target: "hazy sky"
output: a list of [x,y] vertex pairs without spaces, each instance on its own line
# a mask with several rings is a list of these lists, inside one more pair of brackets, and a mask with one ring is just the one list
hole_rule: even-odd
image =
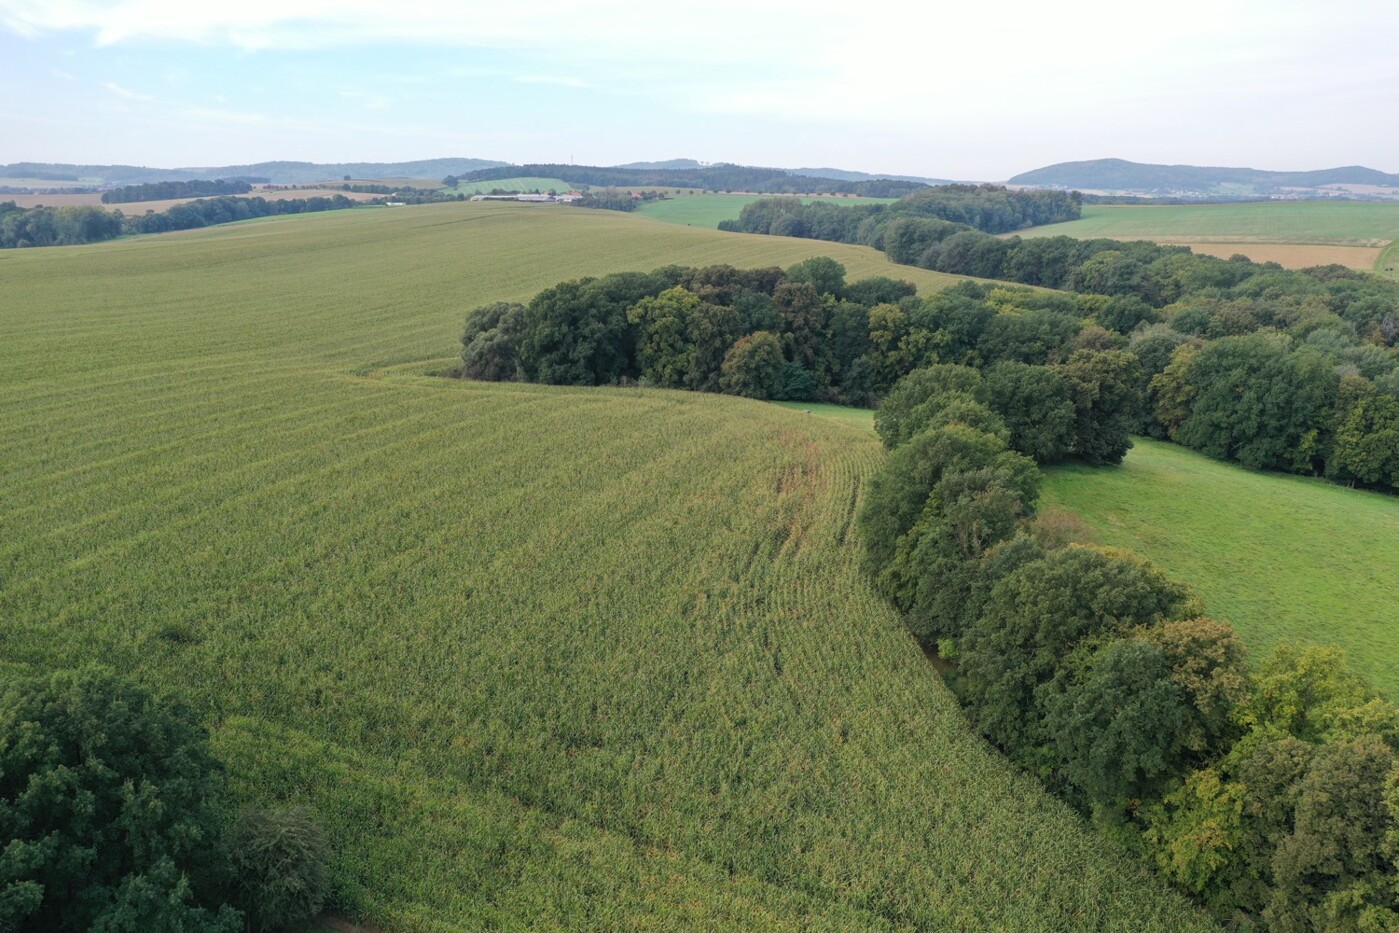
[[1399,172],[1399,6],[1391,2],[1206,2],[928,3],[720,0],[686,4],[624,0],[495,0],[491,2],[347,0],[0,0],[0,160],[190,166],[271,160],[390,161],[448,156],[594,164],[680,157],[780,166],[824,166],[958,178],[995,179],[1057,161],[1114,156],[1143,161],[1301,169],[1358,163]]

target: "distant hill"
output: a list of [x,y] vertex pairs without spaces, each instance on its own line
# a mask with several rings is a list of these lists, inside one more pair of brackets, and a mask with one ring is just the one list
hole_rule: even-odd
[[[900,181],[931,185],[952,184],[952,180],[917,176],[880,173],[871,173],[833,168],[821,168],[804,167],[787,169],[764,169],[804,177],[851,182],[868,181]],[[643,171],[689,171],[720,167],[737,168],[757,168],[750,166],[739,166],[732,163],[703,163],[696,160],[683,158],[661,161],[628,163],[611,167],[621,169]]]
[[1360,166],[1352,166],[1300,172],[1267,171],[1248,168],[1209,167],[1136,163],[1118,158],[1059,163],[1019,174],[1008,180],[1017,185],[1162,194],[1216,194],[1230,191],[1259,194],[1284,193],[1284,189],[1316,189],[1331,185],[1357,185],[1399,187],[1399,176]]
[[464,176],[463,181],[483,182],[520,175],[557,178],[574,185],[693,188],[722,191],[791,194],[819,191],[871,197],[900,197],[925,187],[921,182],[886,179],[874,176],[859,180],[844,180],[827,177],[798,175],[789,170],[744,166],[727,163],[701,164],[696,168],[663,169],[553,164],[531,164],[484,169]]
[[483,169],[508,165],[504,161],[467,158],[441,158],[437,159],[387,163],[362,162],[354,163],[320,163],[289,161],[276,161],[214,167],[193,167],[168,169],[123,165],[82,165],[23,162],[0,166],[0,177],[41,179],[59,177],[67,179],[97,179],[106,186],[206,179],[264,179],[275,184],[301,184],[342,178],[347,175],[357,179],[408,178],[442,178],[449,174],[458,176]]
[[944,185],[954,183],[953,180],[920,176],[874,173],[827,168],[797,168],[788,170],[793,174],[801,176],[834,179],[845,181],[887,180],[906,181],[929,185]]
[[706,165],[696,160],[679,158],[661,161],[645,161],[629,163],[613,166],[613,168],[642,171],[670,171],[702,169]]

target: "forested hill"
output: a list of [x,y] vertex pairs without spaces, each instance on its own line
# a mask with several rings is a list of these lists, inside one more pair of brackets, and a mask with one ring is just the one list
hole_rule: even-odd
[[845,180],[798,175],[789,170],[722,164],[676,169],[642,169],[622,167],[583,166],[557,164],[532,164],[483,169],[462,176],[465,181],[487,181],[523,176],[558,178],[576,185],[628,187],[657,186],[768,193],[801,193],[820,192],[849,194],[871,197],[900,197],[927,187],[919,182],[874,178],[862,180]]
[[125,165],[87,165],[23,162],[0,166],[0,177],[73,180],[95,179],[107,185],[122,185],[218,178],[256,180],[277,184],[301,184],[352,177],[358,179],[403,178],[440,178],[450,175],[461,176],[473,171],[508,164],[502,161],[470,158],[442,158],[404,162],[378,163],[374,162],[322,163],[287,161],[274,161],[218,167],[190,167],[167,169]]
[[[881,180],[904,181],[927,185],[939,185],[952,184],[953,180],[932,177],[856,171],[827,167],[801,167],[789,169],[776,169],[793,175],[819,179],[827,179],[841,181],[868,181]],[[667,170],[691,170],[707,168],[706,164],[692,159],[679,158],[661,161],[635,162],[618,165],[612,168],[646,171]]]
[[501,161],[469,158],[443,158],[405,162],[379,163],[323,163],[279,161],[212,167],[156,168],[126,165],[89,165],[25,162],[0,165],[0,178],[28,178],[116,186],[222,179],[278,184],[304,184],[337,179],[436,178],[452,176],[471,181],[488,181],[528,175],[561,179],[577,185],[630,187],[663,186],[770,193],[826,192],[875,197],[899,197],[943,180],[910,176],[891,176],[832,169],[788,169],[742,166],[726,163],[707,165],[689,159],[634,163],[612,167],[545,164],[515,165]]
[[1251,187],[1258,193],[1286,188],[1314,188],[1330,185],[1370,185],[1399,187],[1399,174],[1389,174],[1362,166],[1351,166],[1311,171],[1287,172],[1240,168],[1145,164],[1119,159],[1098,159],[1061,163],[1022,173],[1009,179],[1010,184],[1117,191],[1213,193],[1226,186]]

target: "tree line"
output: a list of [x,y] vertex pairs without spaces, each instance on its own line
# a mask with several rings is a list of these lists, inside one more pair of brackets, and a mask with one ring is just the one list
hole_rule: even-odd
[[130,185],[114,188],[103,193],[101,199],[102,203],[121,203],[245,194],[252,190],[252,185],[243,179],[216,180],[169,181]]
[[165,232],[197,228],[252,218],[353,208],[357,203],[341,195],[301,199],[269,200],[258,197],[220,197],[175,205],[165,211],[126,216],[120,210],[108,211],[95,206],[19,208],[13,201],[0,203],[0,248],[21,248],[81,244],[109,240],[125,234]]
[[230,791],[226,769],[210,750],[208,737],[194,713],[175,698],[157,695],[132,681],[100,668],[84,668],[35,677],[7,674],[0,684],[0,837],[7,841],[0,862],[0,929],[58,933],[172,931],[184,933],[264,933],[304,929],[330,898],[327,838],[308,809],[296,806],[237,805]]
[[[841,264],[819,256],[786,270],[687,269],[678,267],[559,284],[526,304],[492,305],[471,313],[463,337],[464,374],[476,378],[596,385],[626,382],[773,398],[872,406],[909,372],[934,363],[969,365],[998,373],[998,386],[1018,371],[1008,363],[1038,368],[1029,387],[1015,388],[1033,416],[1013,429],[1037,434],[1040,461],[1072,455],[1104,463],[1126,451],[1131,434],[1141,432],[1256,468],[1325,475],[1337,481],[1386,489],[1399,488],[1399,374],[1393,349],[1358,336],[1357,325],[1372,321],[1382,341],[1399,335],[1374,279],[1336,272],[1305,274],[1263,269],[1237,285],[1238,295],[1200,295],[1157,309],[1133,294],[1076,293],[967,282],[923,299],[909,283],[876,278],[847,284]],[[1084,353],[1115,369],[1115,408],[1099,417],[1097,437],[1073,436],[1072,389],[1063,369]],[[1301,282],[1307,291],[1288,297],[1278,284]],[[1249,272],[1245,263],[1218,263],[1231,273]],[[731,378],[721,379],[729,352]]]
[[1079,543],[1074,523],[1061,515],[1036,515],[1041,463],[1072,456],[1105,463],[1120,458],[1124,439],[1107,425],[1132,419],[1140,365],[1129,352],[1079,350],[1057,365],[1000,362],[985,368],[941,363],[915,370],[898,383],[876,416],[876,427],[892,454],[870,482],[858,519],[873,579],[919,639],[956,665],[946,678],[983,735],[1101,828],[1231,925],[1279,930],[1392,930],[1399,920],[1399,712],[1347,667],[1338,649],[1282,645],[1251,671],[1240,639],[1228,625],[1204,616],[1199,598],[1136,554]]
[[905,262],[901,257],[920,256],[925,243],[941,239],[970,228],[991,233],[1004,233],[1035,226],[1077,219],[1081,216],[1082,196],[1077,192],[1038,190],[1013,191],[996,185],[951,184],[919,189],[890,204],[840,206],[821,202],[803,203],[789,199],[765,199],[746,204],[737,220],[721,222],[720,230],[799,237],[867,245],[890,251],[891,260]]
[[892,260],[931,269],[1078,293],[1082,300],[1079,316],[1124,338],[1143,366],[1142,431],[1254,468],[1327,476],[1341,482],[1386,489],[1399,488],[1399,381],[1394,350],[1399,341],[1399,284],[1335,265],[1288,271],[1276,264],[1195,255],[1186,247],[1098,239],[997,237],[945,219],[864,207],[864,220],[849,217],[847,209],[772,200],[747,205],[738,227],[763,232],[863,243],[882,249]]
[[898,377],[906,351],[896,333],[906,315],[897,302],[920,304],[910,283],[873,278],[846,284],[844,266],[821,256],[789,267],[741,270],[725,265],[697,268],[671,266],[648,273],[623,273],[564,282],[543,291],[526,304],[496,303],[470,312],[463,335],[463,373],[467,378],[540,382],[567,385],[638,384],[734,394],[763,399],[825,399],[865,405]]
[[868,197],[898,197],[929,187],[919,182],[879,179],[851,181],[795,175],[785,170],[724,164],[684,169],[633,169],[562,164],[530,164],[482,169],[462,175],[460,180],[470,182],[500,180],[519,177],[557,178],[575,185],[624,188],[651,187],[676,187],[708,190],[771,193],[837,193]]

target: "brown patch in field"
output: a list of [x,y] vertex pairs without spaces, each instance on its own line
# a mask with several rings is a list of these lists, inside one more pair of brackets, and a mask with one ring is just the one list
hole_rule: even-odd
[[1226,259],[1238,253],[1258,262],[1275,262],[1287,268],[1304,268],[1317,265],[1338,264],[1354,269],[1363,270],[1373,269],[1383,250],[1383,246],[1368,246],[1321,244],[1288,244],[1232,241],[1228,242],[1203,241],[1199,238],[1155,238],[1157,243],[1189,246],[1194,252]]
[[[101,202],[101,193],[84,193],[80,194],[30,194],[0,195],[0,201],[14,201],[19,208],[43,207],[96,206],[111,210],[120,210],[128,216],[139,216],[149,211],[162,212],[174,206],[198,199],[189,198],[107,204]],[[340,195],[358,202],[368,201],[383,195],[341,191],[332,188],[316,189],[284,189],[270,190],[255,188],[252,192],[236,197],[261,197],[269,201]]]

